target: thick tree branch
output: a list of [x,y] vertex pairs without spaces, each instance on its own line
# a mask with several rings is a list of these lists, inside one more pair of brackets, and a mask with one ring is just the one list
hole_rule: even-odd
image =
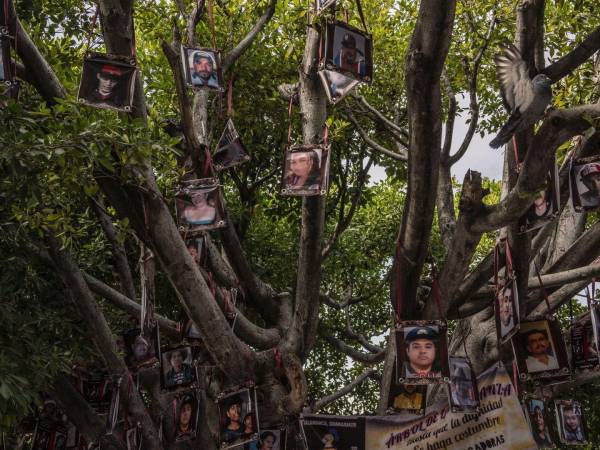
[[400,142],[402,146],[406,148],[408,145],[407,138],[408,140],[408,132],[397,124],[390,120],[383,114],[366,100],[364,96],[352,91],[350,95],[358,101],[362,107],[364,107],[367,112],[390,132],[394,135],[396,140]]
[[370,138],[364,129],[363,129],[349,109],[346,109],[345,112],[346,117],[353,123],[356,129],[367,145],[376,151],[396,160],[401,161],[407,161],[407,155],[395,152],[384,147],[376,142]]
[[377,370],[370,368],[363,372],[352,381],[334,393],[323,398],[317,401],[312,409],[314,413],[316,412],[346,395],[360,385],[366,380],[375,374]]
[[385,357],[386,350],[382,349],[377,353],[366,353],[355,349],[341,340],[328,333],[324,336],[326,341],[330,344],[337,350],[345,354],[356,361],[368,365],[372,365],[377,364],[383,361]]

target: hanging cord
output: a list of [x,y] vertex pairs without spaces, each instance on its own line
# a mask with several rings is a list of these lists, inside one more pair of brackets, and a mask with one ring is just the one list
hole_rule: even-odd
[[364,31],[368,33],[368,30],[365,19],[361,2],[361,0],[356,0],[356,3],[358,11],[364,30]]
[[87,54],[89,50],[91,44],[91,40],[93,35],[99,15],[99,4],[98,4],[94,15],[91,23],[86,42],[85,51],[84,53]]
[[[573,299],[572,297],[569,301],[569,310],[570,326],[571,346],[573,345],[574,333],[574,327],[573,306]],[[574,371],[575,369],[575,357],[571,358],[571,370]],[[584,357],[587,361],[587,358],[585,358],[585,354],[584,352]]]
[[120,400],[120,388],[122,380],[121,376],[116,379],[113,385],[113,394],[110,407],[109,412],[107,419],[107,427],[106,434],[109,435],[113,434],[118,419]]
[[208,0],[208,5],[207,9],[210,29],[211,29],[211,35],[212,45],[213,49],[217,49],[216,41],[216,37],[215,24],[213,12],[213,0]]
[[545,301],[548,310],[548,314],[552,314],[551,308],[549,300],[548,295],[543,284],[539,269],[536,262],[534,260],[534,266],[539,283],[541,291]]
[[508,239],[505,240],[506,260],[505,275],[505,279],[508,279],[509,275],[511,278],[513,274],[513,264],[512,253],[510,245],[508,241]]
[[515,134],[512,137],[513,150],[514,154],[514,158],[516,166],[516,172],[519,173],[520,169],[520,164],[518,150]]
[[518,373],[517,364],[515,360],[512,361],[513,375],[514,385],[517,397],[519,396],[519,375]]

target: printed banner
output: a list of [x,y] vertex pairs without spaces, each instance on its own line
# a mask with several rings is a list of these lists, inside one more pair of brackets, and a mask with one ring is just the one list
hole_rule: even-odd
[[426,415],[417,419],[400,416],[366,417],[366,448],[370,450],[437,450],[441,449],[472,450],[506,449],[517,450],[537,450],[536,446],[509,376],[503,366],[494,365],[478,377],[478,388],[481,405],[478,413],[464,414],[451,412],[446,400],[428,408]]

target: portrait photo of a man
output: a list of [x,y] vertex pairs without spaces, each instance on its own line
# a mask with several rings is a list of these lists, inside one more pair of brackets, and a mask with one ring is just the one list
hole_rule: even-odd
[[85,59],[84,62],[78,97],[80,101],[88,105],[100,108],[110,108],[122,111],[130,111],[132,106],[133,98],[133,92],[135,84],[136,67],[118,59],[109,58],[104,55],[96,54]]
[[220,417],[220,426],[221,448],[228,448],[233,447],[253,441],[258,440],[258,418],[256,414],[256,408],[253,389],[244,388],[223,396],[218,401],[218,405]]
[[600,205],[600,160],[596,160],[579,164],[574,164],[571,173],[571,193],[576,210],[592,210],[597,209]]
[[187,346],[185,347],[179,347],[168,351],[162,352],[161,359],[161,365],[164,388],[171,389],[189,385],[196,381],[196,374],[193,365],[191,348]]
[[184,73],[187,85],[196,88],[221,89],[222,85],[220,73],[220,62],[219,53],[211,49],[201,49],[182,47],[182,58]]
[[426,398],[427,386],[423,385],[398,384],[391,387],[391,404],[388,405],[388,411],[395,412],[402,412],[406,411],[419,412],[424,411]]
[[517,292],[515,283],[510,279],[505,285],[498,288],[496,292],[495,304],[496,318],[496,323],[498,334],[499,342],[503,343],[509,340],[512,335],[518,330],[519,322]]
[[587,434],[584,426],[582,410],[580,404],[575,401],[557,401],[556,404],[557,409],[558,423],[561,442],[567,444],[583,444],[587,442]]
[[521,344],[526,353],[526,358],[525,362],[528,373],[542,372],[546,371],[559,369],[559,365],[554,344],[549,330],[547,321],[539,321],[537,322],[529,322],[522,325],[519,334],[521,340]]
[[175,440],[178,441],[193,439],[196,435],[197,430],[198,410],[198,399],[195,392],[191,390],[181,394],[176,398],[174,411],[175,435]]
[[550,433],[547,422],[547,417],[546,406],[543,400],[535,399],[528,399],[525,404],[528,420],[533,437],[539,449],[546,448],[554,448],[555,446]]
[[446,328],[434,323],[425,323],[414,325],[408,325],[404,322],[402,326],[396,330],[397,354],[399,381],[409,384],[414,383],[418,384],[439,382],[444,377],[449,378],[446,337]]
[[[343,74],[358,81],[369,82],[372,80],[373,63],[372,60],[372,37],[366,33],[343,22],[337,21],[328,24],[325,32],[324,49],[323,54],[325,58],[321,60],[320,68],[329,70]],[[335,84],[341,86],[343,85],[338,78]]]
[[475,409],[479,404],[476,379],[475,379],[470,365],[467,359],[463,357],[449,357],[450,375],[450,383],[449,387],[450,391],[451,406],[455,409],[460,410],[466,410]]

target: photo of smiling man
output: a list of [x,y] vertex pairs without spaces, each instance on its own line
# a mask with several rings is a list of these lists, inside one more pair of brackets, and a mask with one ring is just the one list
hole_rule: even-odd
[[187,85],[194,88],[206,88],[210,89],[221,90],[222,86],[220,68],[220,60],[219,53],[213,49],[203,48],[189,48],[181,46],[181,58],[183,69],[183,74]]

